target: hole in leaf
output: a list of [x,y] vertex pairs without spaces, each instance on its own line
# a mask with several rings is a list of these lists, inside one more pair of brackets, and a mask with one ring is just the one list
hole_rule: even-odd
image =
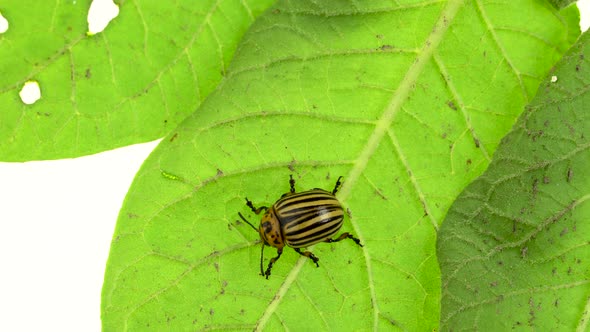
[[557,76],[553,75],[551,78],[551,82],[553,83],[557,82],[558,79]]
[[23,102],[24,103],[29,105],[34,103],[41,98],[41,93],[40,88],[38,82],[34,81],[27,81],[24,85],[19,94],[20,97]]
[[8,20],[3,16],[2,15],[1,11],[0,14],[0,33],[3,33],[7,31],[9,26]]
[[114,19],[119,13],[119,7],[111,0],[94,0],[91,4],[89,10],[87,19],[88,21],[88,35],[93,35],[101,32],[105,29],[112,19]]

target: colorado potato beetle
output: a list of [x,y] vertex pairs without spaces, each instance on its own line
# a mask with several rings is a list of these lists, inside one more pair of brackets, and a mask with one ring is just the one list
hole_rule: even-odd
[[[298,193],[295,192],[295,181],[291,175],[289,180],[290,192],[284,194],[270,207],[263,206],[256,208],[250,200],[246,197],[246,205],[257,215],[265,211],[258,229],[238,212],[240,218],[252,227],[261,236],[262,244],[260,267],[260,274],[268,279],[273,265],[280,257],[285,246],[293,248],[297,253],[310,259],[319,267],[319,258],[309,251],[302,252],[300,248],[307,247],[320,242],[337,242],[347,238],[351,239],[358,245],[362,247],[359,239],[346,232],[336,238],[332,238],[341,228],[344,216],[343,208],[335,195],[341,185],[342,175],[338,178],[334,188],[331,192],[318,188]],[[271,259],[266,270],[263,270],[263,254],[265,245],[277,248],[277,256]]]

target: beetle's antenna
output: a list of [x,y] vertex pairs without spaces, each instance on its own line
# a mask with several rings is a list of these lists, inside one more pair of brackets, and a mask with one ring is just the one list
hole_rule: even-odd
[[257,232],[259,232],[257,228],[243,217],[243,216],[239,211],[238,213],[242,220],[246,222],[248,224]]

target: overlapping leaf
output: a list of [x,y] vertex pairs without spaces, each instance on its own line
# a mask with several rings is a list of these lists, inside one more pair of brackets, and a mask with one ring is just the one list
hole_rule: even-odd
[[439,258],[443,280],[442,330],[511,330],[521,328],[536,330],[584,331],[588,329],[590,316],[590,256],[589,245],[590,233],[588,200],[590,196],[590,94],[590,34],[585,33],[542,86],[537,96],[500,146],[488,170],[476,181],[469,186],[453,205],[439,233]]
[[[240,45],[225,80],[196,113],[175,129],[146,161],[128,195],[117,224],[103,290],[103,321],[105,330],[153,328],[176,330],[226,329],[311,330],[433,330],[439,322],[440,278],[435,252],[436,231],[450,204],[463,187],[484,170],[501,137],[507,132],[545,74],[578,35],[576,10],[556,11],[549,3],[538,1],[453,1],[380,1],[360,2],[322,1],[283,1],[257,21]],[[340,174],[346,181],[338,196],[349,213],[343,230],[354,232],[366,246],[361,249],[350,242],[316,245],[312,250],[320,259],[320,269],[287,249],[266,281],[257,275],[260,256],[258,236],[249,226],[236,222],[238,210],[255,222],[258,217],[250,213],[244,202],[245,195],[259,205],[270,205],[288,189],[288,174],[294,174],[298,191],[316,187],[331,188]]]
[[[0,36],[0,160],[17,161],[74,157],[158,138],[170,132],[180,121],[193,112],[205,97],[214,89],[221,78],[240,38],[256,17],[274,1],[270,0],[218,1],[143,1],[121,2],[119,15],[104,33],[88,37],[86,19],[90,0],[60,2],[40,1],[31,6],[30,2],[7,0],[0,3],[0,10],[11,26],[8,31]],[[32,105],[26,105],[19,98],[19,91],[27,80],[39,81],[43,98]]]

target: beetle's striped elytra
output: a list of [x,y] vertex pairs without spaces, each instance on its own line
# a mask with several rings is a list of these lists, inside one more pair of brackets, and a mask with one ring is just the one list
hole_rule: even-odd
[[[289,180],[290,186],[290,192],[284,194],[270,207],[263,206],[256,208],[251,201],[246,198],[246,204],[256,215],[265,212],[258,229],[247,220],[239,213],[240,217],[260,234],[262,245],[260,268],[261,274],[268,279],[273,265],[280,257],[285,246],[291,247],[298,253],[309,258],[319,267],[319,258],[309,251],[302,252],[300,248],[307,247],[322,242],[336,242],[349,238],[362,247],[361,241],[349,233],[344,233],[335,239],[331,239],[341,228],[344,217],[344,210],[335,195],[342,183],[340,176],[331,192],[317,188],[298,193],[295,192],[295,181],[291,175]],[[270,260],[265,272],[263,268],[263,253],[265,245],[277,248],[277,256]]]

